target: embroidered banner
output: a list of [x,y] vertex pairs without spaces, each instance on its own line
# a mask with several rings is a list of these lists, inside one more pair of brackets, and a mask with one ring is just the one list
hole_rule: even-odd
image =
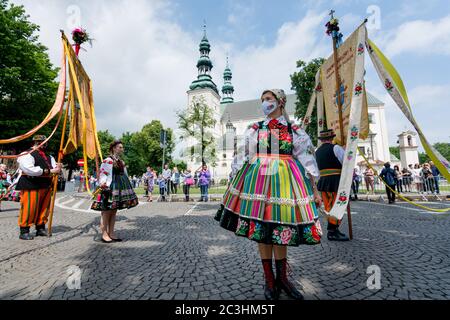
[[[321,66],[321,86],[323,93],[323,97],[326,116],[327,128],[335,130],[336,136],[335,140],[337,144],[344,145],[347,140],[347,133],[349,125],[350,113],[350,107],[352,103],[354,85],[356,59],[360,56],[364,55],[364,41],[362,44],[358,41],[358,37],[360,29],[358,29],[337,49],[338,59],[338,69],[340,81],[340,96],[342,107],[342,111],[344,139],[345,140],[341,141],[341,130],[339,120],[338,97],[338,93],[336,89],[336,79],[334,57],[333,55]],[[364,82],[358,82],[356,88],[360,97],[363,102],[362,109],[363,107],[362,120],[363,126],[360,128],[359,133],[361,139],[366,139],[369,132],[368,111],[367,100],[364,88]]]
[[[364,53],[365,49],[364,45],[367,33],[365,25],[363,25],[352,34],[351,40],[354,44],[348,52],[348,56],[354,56],[354,67],[351,68],[354,73],[351,78],[354,79],[352,83],[347,82],[347,86],[352,89],[347,94],[351,103],[347,108],[348,118],[348,122],[346,134],[346,150],[338,192],[335,202],[329,214],[341,221],[346,212],[348,204],[351,186],[353,178],[353,170],[356,164],[356,159],[358,140],[361,129],[361,117],[365,99],[364,90]],[[344,49],[349,48],[344,41]]]

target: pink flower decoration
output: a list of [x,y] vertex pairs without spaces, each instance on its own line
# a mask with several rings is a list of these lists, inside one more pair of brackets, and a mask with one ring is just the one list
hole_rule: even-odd
[[290,241],[292,237],[292,233],[290,229],[287,229],[283,230],[281,234],[281,238],[282,244],[288,244]]

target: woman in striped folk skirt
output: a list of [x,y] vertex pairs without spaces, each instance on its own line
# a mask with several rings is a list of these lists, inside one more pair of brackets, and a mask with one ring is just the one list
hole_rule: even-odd
[[100,188],[104,190],[100,193],[92,204],[91,209],[102,212],[102,243],[122,242],[122,239],[116,237],[114,229],[117,211],[119,210],[132,208],[138,205],[138,198],[134,191],[126,171],[125,164],[119,157],[124,151],[123,145],[121,141],[114,141],[110,146],[110,151],[111,155],[103,161],[100,170],[100,177],[99,182]]
[[[266,116],[265,120],[250,126],[245,135],[245,147],[243,152],[239,152],[232,165],[233,178],[224,196],[223,203],[215,218],[223,228],[233,232],[237,235],[258,242],[259,250],[263,266],[265,281],[265,297],[269,300],[277,300],[282,289],[294,299],[303,299],[302,295],[287,278],[287,246],[312,245],[319,244],[322,234],[316,205],[321,205],[321,199],[315,185],[315,179],[320,175],[314,156],[314,148],[308,135],[296,125],[292,125],[285,110],[286,97],[282,89],[265,90],[262,96],[262,110]],[[273,271],[272,260],[275,256],[276,278]]]

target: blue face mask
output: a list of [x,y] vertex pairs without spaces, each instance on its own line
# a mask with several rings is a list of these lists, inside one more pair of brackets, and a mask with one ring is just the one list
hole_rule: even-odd
[[261,106],[262,110],[266,117],[267,116],[269,115],[277,109],[278,105],[277,101],[264,101]]

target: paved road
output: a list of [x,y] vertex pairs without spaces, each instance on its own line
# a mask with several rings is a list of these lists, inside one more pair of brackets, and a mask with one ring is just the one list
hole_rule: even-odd
[[[0,212],[0,299],[233,299],[263,299],[263,277],[255,243],[248,241],[220,228],[213,219],[217,207],[216,203],[145,203],[136,208],[120,214],[117,225],[118,235],[127,241],[111,245],[100,243],[99,214],[88,211],[89,201],[68,196],[59,196],[54,221],[54,236],[50,238],[39,238],[29,242],[18,241],[17,229],[18,204],[5,202],[2,207],[6,211]],[[355,240],[347,243],[328,242],[325,237],[321,246],[289,248],[289,257],[294,279],[301,287],[306,299],[450,299],[450,214],[431,214],[402,203],[392,206],[371,202],[352,202]],[[367,271],[370,266],[379,266],[381,289],[368,290],[367,281],[371,275]],[[73,289],[75,275],[81,275],[81,289]],[[450,202],[429,205],[436,207],[449,207]],[[344,222],[342,230],[348,228]]]

